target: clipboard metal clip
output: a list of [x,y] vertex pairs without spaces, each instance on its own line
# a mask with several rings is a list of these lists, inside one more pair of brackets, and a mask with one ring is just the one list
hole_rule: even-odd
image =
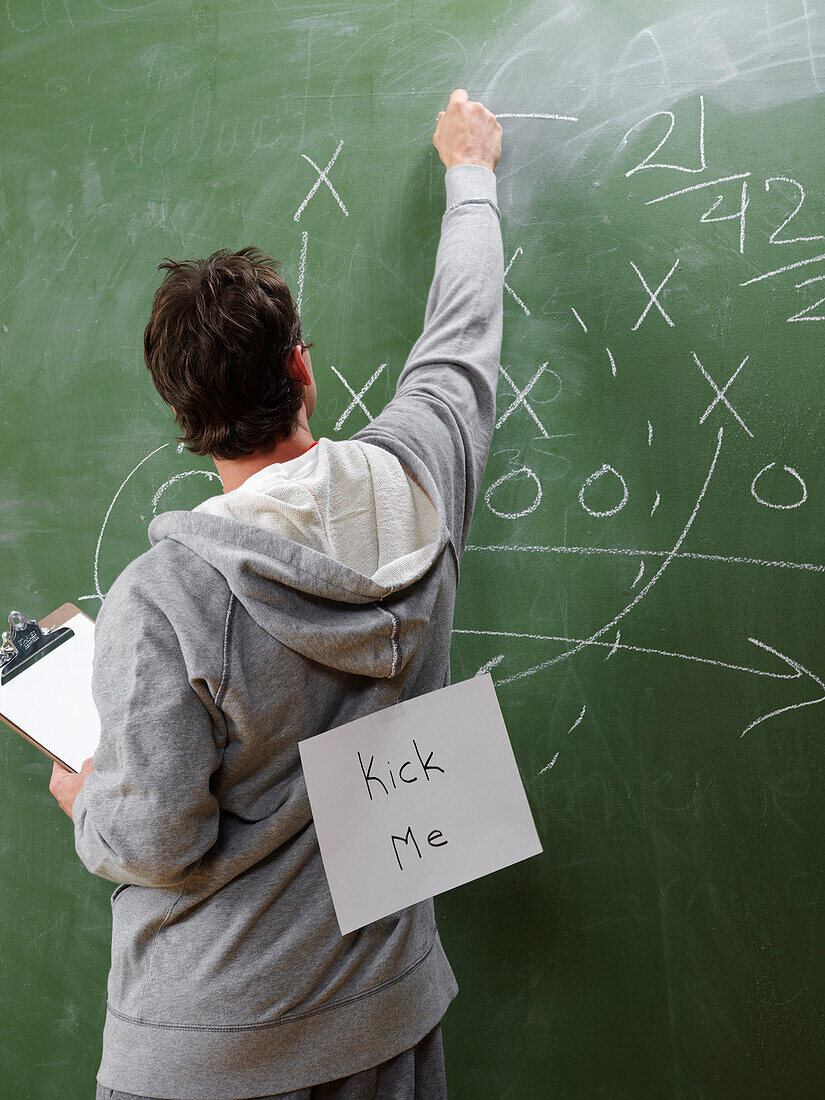
[[10,630],[3,632],[0,647],[0,684],[5,684],[65,641],[75,635],[71,628],[63,626],[43,629],[36,620],[28,620],[18,611],[12,611],[9,615]]

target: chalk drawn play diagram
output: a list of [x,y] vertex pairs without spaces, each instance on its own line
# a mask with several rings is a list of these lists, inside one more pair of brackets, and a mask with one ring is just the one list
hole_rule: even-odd
[[[577,279],[549,288],[534,276],[540,268],[541,243],[518,231],[511,245],[505,209],[505,335],[525,340],[529,355],[502,354],[493,447],[466,556],[491,576],[504,571],[510,585],[522,584],[569,560],[633,565],[606,599],[589,609],[599,622],[582,629],[532,615],[527,623],[486,611],[456,616],[455,646],[488,647],[476,671],[491,671],[497,687],[520,691],[587,651],[602,653],[608,669],[642,656],[696,672],[712,668],[740,677],[798,685],[799,698],[743,715],[735,732],[742,737],[773,719],[825,702],[825,670],[810,666],[805,655],[768,633],[727,622],[724,650],[649,641],[635,626],[640,608],[668,617],[667,583],[694,568],[706,600],[729,585],[724,575],[748,571],[763,578],[792,573],[820,585],[825,568],[812,552],[809,560],[746,548],[709,545],[702,526],[721,494],[735,510],[759,509],[778,523],[819,505],[802,449],[787,449],[788,433],[774,430],[785,414],[778,402],[767,413],[759,388],[774,350],[746,329],[723,334],[700,300],[703,276],[696,256],[726,285],[732,317],[754,287],[804,269],[794,289],[803,291],[824,278],[825,254],[799,257],[798,250],[824,240],[810,187],[792,167],[761,172],[720,161],[713,139],[716,116],[702,93],[643,117],[621,132],[603,158],[613,182],[599,175],[600,201],[616,219],[626,210],[649,219],[650,238],[606,233],[618,284],[607,316],[601,317]],[[348,148],[341,139],[329,141],[329,153],[301,154],[316,178],[296,199],[295,285],[305,321],[315,307],[313,215],[336,218],[343,234],[358,213],[357,196],[345,196],[334,181]],[[315,358],[331,411],[328,435],[340,438],[375,418],[403,359],[381,349],[375,362],[352,364]],[[548,290],[554,292],[553,318],[581,366],[577,395],[597,388],[605,410],[621,394],[623,443],[612,448],[597,433],[582,454],[582,431],[565,418],[572,371],[563,351],[546,340],[538,357],[530,344],[530,328],[547,318]],[[154,448],[130,471],[107,509],[94,552],[94,592],[80,599],[102,599],[99,559],[110,514],[126,484],[152,459],[167,464],[172,449]],[[153,484],[147,511],[172,506],[169,490],[184,478],[218,478],[207,470],[180,470]],[[549,111],[508,111],[499,117],[537,126],[588,124],[588,119]],[[819,321],[817,299],[789,312],[784,291],[774,292],[769,303],[782,322]],[[566,514],[574,514],[584,540],[546,540],[561,495]],[[691,459],[680,469],[678,502],[673,502],[672,471],[658,466],[661,446],[685,448]],[[669,239],[667,209],[694,203],[687,238]],[[573,728],[587,728],[587,704],[577,708]],[[655,401],[646,402],[652,379],[658,387]],[[787,263],[764,263],[773,250]],[[661,399],[672,392],[675,415]],[[611,541],[613,523],[626,524]]]
[[[516,685],[552,670],[592,646],[604,651],[604,662],[645,654],[663,661],[728,670],[733,675],[798,682],[799,699],[743,718],[737,732],[742,737],[773,719],[825,701],[823,670],[806,666],[802,653],[778,646],[743,627],[734,649],[738,655],[748,648],[749,658],[650,643],[634,633],[634,613],[643,601],[658,603],[666,620],[669,611],[659,583],[674,566],[682,572],[694,561],[711,607],[715,588],[727,589],[731,572],[749,571],[770,585],[770,574],[797,572],[814,584],[825,569],[817,560],[793,560],[753,551],[713,553],[713,547],[692,550],[692,540],[720,478],[736,509],[750,515],[748,498],[769,512],[791,514],[810,504],[809,473],[797,457],[800,452],[770,454],[760,447],[749,460],[747,442],[789,437],[771,422],[784,414],[780,406],[766,417],[758,389],[748,385],[751,372],[764,375],[758,336],[728,366],[733,350],[706,338],[700,355],[691,344],[702,339],[693,308],[697,291],[683,292],[694,276],[689,251],[672,242],[668,252],[642,262],[644,238],[624,260],[632,274],[626,285],[622,332],[613,321],[602,348],[608,385],[621,379],[632,350],[632,362],[640,357],[627,335],[657,331],[674,385],[674,396],[691,421],[691,463],[684,468],[699,490],[679,536],[662,548],[651,548],[651,529],[633,522],[638,534],[631,543],[626,526],[617,546],[595,524],[610,524],[638,495],[637,461],[624,465],[608,453],[578,480],[563,479],[565,510],[575,512],[575,504],[593,520],[592,544],[550,544],[521,537],[520,526],[554,506],[541,469],[548,437],[560,440],[570,433],[552,432],[552,422],[534,397],[542,391],[544,410],[566,385],[563,359],[550,359],[520,384],[511,376],[512,364],[504,363],[499,394],[511,400],[505,418],[518,410],[523,441],[533,429],[534,461],[525,461],[523,449],[509,446],[500,416],[492,452],[506,456],[511,468],[492,479],[482,500],[498,522],[499,538],[487,541],[471,539],[466,552],[484,558],[483,570],[531,579],[559,566],[563,558],[632,560],[637,570],[618,609],[604,614],[601,626],[586,633],[505,623],[498,628],[467,622],[475,616],[466,613],[455,629],[456,637],[476,640],[473,653],[484,654],[482,641],[491,647],[478,671],[492,671],[497,686]],[[759,192],[767,196],[778,189],[789,206],[783,214],[772,207],[751,224],[757,203],[748,188],[756,183],[757,172],[715,171],[708,140],[710,116],[703,94],[695,102],[645,116],[625,132],[608,161],[626,180],[648,172],[660,192],[640,199],[645,207],[660,208],[668,201],[696,202],[696,221],[691,240],[706,252],[723,253],[731,301],[752,285],[812,266],[817,275],[796,283],[797,292],[824,278],[825,254],[799,259],[749,275],[745,263],[753,250],[764,256],[764,246],[806,246],[824,239],[810,228],[823,220],[821,206],[801,229],[792,224],[811,195],[791,171],[764,173]],[[522,244],[510,257],[504,296],[521,309],[507,313],[511,326],[527,325],[536,312],[514,274],[527,254]],[[668,157],[667,144],[680,120],[693,107],[698,117],[698,143],[692,163],[681,154]],[[568,303],[571,329],[591,338],[588,365],[599,370],[599,320],[578,300]],[[635,435],[651,448],[663,429],[661,416],[646,411],[640,399]],[[643,509],[652,520],[668,494],[663,485],[649,494]],[[787,323],[817,320],[821,299],[786,317]],[[560,388],[549,396],[537,383],[552,362]],[[705,440],[705,481],[699,470],[700,426],[715,429]],[[692,369],[706,387],[705,400],[686,376]],[[677,172],[695,177],[687,186],[668,185]],[[698,237],[706,225],[716,233],[712,246]],[[769,303],[782,312],[783,292],[775,292]],[[667,233],[654,223],[650,229],[657,244]],[[738,482],[736,492],[728,492],[732,465]],[[638,204],[640,187],[622,198]],[[725,635],[736,637],[735,623],[725,622]],[[733,232],[727,243],[720,235],[725,222]],[[586,704],[573,726],[586,724]],[[602,484],[601,501],[594,501],[594,489]],[[542,771],[557,765],[558,751]],[[652,356],[647,364],[651,374],[658,366]],[[729,259],[744,256],[739,270]]]

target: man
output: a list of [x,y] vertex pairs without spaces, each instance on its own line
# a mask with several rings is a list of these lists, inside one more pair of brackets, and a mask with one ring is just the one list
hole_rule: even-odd
[[439,940],[431,898],[341,937],[324,873],[299,758],[298,741],[448,683],[450,638],[458,569],[493,432],[502,322],[503,258],[495,174],[502,129],[491,113],[458,88],[441,114],[432,140],[445,166],[446,206],[423,330],[400,375],[395,396],[378,417],[348,440],[313,439],[308,423],[317,397],[311,362],[290,293],[269,260],[250,248],[186,263],[167,261],[144,338],[146,360],[158,391],[173,408],[189,450],[213,456],[225,492],[192,510],[161,513],[148,526],[151,547],[120,574],[103,601],[96,624],[93,693],[102,721],[99,747],[77,776],[55,766],[51,790],[74,822],[76,852],[90,871],[114,882],[112,956],[97,1098],[131,1095],[183,1100],[334,1097],[437,1100],[446,1095],[440,1020],[459,989]]

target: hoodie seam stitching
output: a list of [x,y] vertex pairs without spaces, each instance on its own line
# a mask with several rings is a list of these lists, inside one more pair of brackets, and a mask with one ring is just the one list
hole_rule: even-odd
[[430,495],[420,482],[413,472],[399,459],[398,460],[402,468],[405,472],[424,494],[427,498],[431,505],[435,510],[437,515],[438,510]]
[[151,974],[154,957],[157,946],[160,933],[168,922],[174,910],[183,896],[183,887],[166,911],[154,934],[145,978],[141,990],[137,1011],[139,1014]]
[[396,638],[398,625],[399,620],[396,615],[386,607],[382,607],[379,603],[375,602],[374,606],[390,616],[393,626],[390,640],[392,645],[393,657],[390,675],[390,679],[396,674],[399,654]]
[[231,644],[232,628],[234,619],[233,612],[236,601],[234,593],[230,591],[230,596],[225,621],[223,648],[221,681],[214,701],[219,708],[222,704],[224,695],[228,687],[229,673],[231,661]]
[[245,1025],[208,1025],[163,1023],[124,1013],[107,1004],[107,1011],[120,1020],[160,1029],[221,1032],[234,1032],[258,1030],[297,1022],[320,1013],[340,1008],[358,1001],[387,989],[407,976],[426,960],[435,945],[434,937],[423,954],[398,975],[359,993],[312,1009],[271,1020]]
[[318,499],[312,490],[304,482],[298,481],[296,483],[306,490],[312,498],[315,504],[319,517],[327,544],[330,550],[330,554],[334,557],[334,552],[327,530],[325,522]]

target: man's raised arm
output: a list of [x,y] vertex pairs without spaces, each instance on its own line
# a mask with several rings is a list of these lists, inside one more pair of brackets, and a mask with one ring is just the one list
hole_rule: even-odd
[[369,426],[356,433],[355,438],[382,445],[398,454],[404,447],[423,460],[442,494],[458,557],[462,555],[478,490],[484,472],[495,422],[495,403],[502,334],[503,250],[494,170],[500,156],[502,128],[491,113],[460,88],[452,93],[447,110],[440,113],[433,141],[445,166],[446,207],[421,337],[416,342],[399,377],[395,396]]

